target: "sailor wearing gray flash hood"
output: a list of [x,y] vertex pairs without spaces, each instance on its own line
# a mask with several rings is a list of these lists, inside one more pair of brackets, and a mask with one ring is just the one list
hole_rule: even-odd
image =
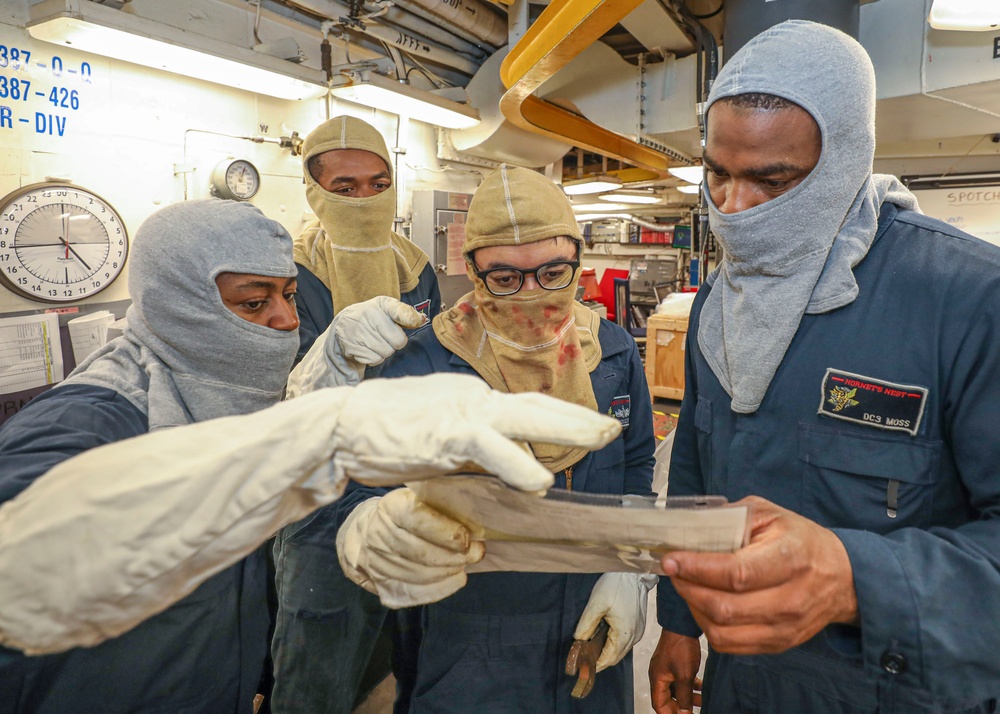
[[673,553],[664,558],[657,617],[664,631],[649,669],[655,711],[691,711],[703,632],[710,644],[702,711],[708,714],[748,712],[995,712],[1000,691],[1000,598],[982,596],[1000,591],[1000,447],[994,433],[1000,401],[1000,350],[993,327],[1000,321],[1000,250],[917,212],[915,200],[893,177],[874,174],[874,70],[862,46],[843,33],[815,23],[790,20],[761,33],[728,60],[709,96],[704,157],[710,224],[726,254],[699,294],[691,314],[686,355],[686,387],[671,459],[668,496],[716,494],[751,505],[750,542],[735,554]]
[[918,207],[914,197],[894,176],[871,174],[875,148],[875,75],[864,49],[857,43],[840,42],[844,53],[829,58],[829,64],[820,64],[812,43],[831,41],[823,27],[791,22],[771,35],[771,42],[758,41],[730,61],[714,83],[705,110],[721,99],[755,92],[780,97],[806,110],[819,126],[823,150],[815,167],[799,185],[770,201],[739,212],[724,212],[714,203],[711,191],[706,191],[711,229],[725,252],[725,260],[711,279],[712,290],[705,302],[697,341],[715,375],[732,398],[732,411],[751,414],[757,410],[804,313],[819,314],[841,307],[855,300],[859,291],[851,269],[864,258],[875,236],[881,207],[886,202],[911,211]]
[[[296,269],[291,256],[292,241],[283,227],[246,202],[200,201],[172,205],[151,216],[140,228],[129,262],[129,289],[133,302],[128,311],[124,336],[92,354],[63,384],[99,385],[117,391],[148,416],[150,431],[219,417],[253,412],[279,402],[298,346],[295,328],[281,330],[255,324],[235,314],[224,305],[215,281],[221,273],[253,274],[267,277],[296,278]],[[169,242],[159,237],[171,235]]]
[[[133,302],[125,334],[80,366],[65,383],[36,398],[0,428],[0,708],[13,714],[162,711],[196,714],[250,713],[267,647],[266,573],[259,545],[278,529],[339,498],[349,478],[386,486],[442,474],[472,461],[519,488],[536,490],[552,484],[552,475],[508,438],[536,438],[539,430],[556,443],[603,446],[619,432],[617,421],[550,398],[527,400],[490,392],[470,377],[377,381],[354,388],[315,389],[346,375],[336,366],[290,377],[301,397],[278,403],[297,345],[291,239],[282,227],[249,204],[211,201],[174,204],[151,217],[137,231],[130,260]],[[357,320],[343,341],[323,335],[356,381],[364,365],[350,356],[378,361],[388,342],[371,321]],[[331,332],[347,316],[386,316],[379,304],[359,303],[339,313]],[[391,401],[404,424],[385,422],[377,406]]]

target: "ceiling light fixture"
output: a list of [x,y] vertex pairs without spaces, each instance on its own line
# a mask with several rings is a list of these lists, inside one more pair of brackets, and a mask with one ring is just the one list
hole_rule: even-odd
[[622,181],[614,176],[601,174],[590,177],[566,182],[562,185],[564,192],[568,195],[579,195],[597,193],[617,189],[622,187]]
[[671,167],[667,169],[670,174],[682,180],[692,184],[697,184],[701,183],[703,179],[704,171],[702,166],[685,166],[683,167]]
[[623,203],[587,203],[583,204],[576,204],[572,205],[573,210],[577,212],[612,211],[616,211],[628,209],[630,207]]
[[214,39],[86,0],[45,0],[32,6],[27,29],[32,38],[91,53],[185,76],[285,99],[301,99],[324,96],[326,90],[325,74],[320,70],[306,67],[243,47],[227,44]]
[[940,30],[977,31],[995,30],[1000,24],[1000,5],[994,0],[934,0],[928,18],[928,22],[932,28]]
[[590,213],[586,214],[580,214],[575,216],[577,222],[580,223],[601,220],[618,220],[627,217],[622,214],[610,213]]
[[687,184],[676,187],[679,192],[687,194],[698,194],[701,190],[701,186],[696,184]]
[[661,203],[662,199],[658,196],[651,193],[628,193],[619,191],[598,196],[598,199],[602,201],[615,202],[630,204],[645,204],[649,205]]
[[431,92],[417,89],[409,85],[392,80],[369,69],[345,71],[333,79],[331,93],[336,97],[426,123],[450,129],[464,129],[476,126],[480,123],[479,112],[471,106],[443,98]]

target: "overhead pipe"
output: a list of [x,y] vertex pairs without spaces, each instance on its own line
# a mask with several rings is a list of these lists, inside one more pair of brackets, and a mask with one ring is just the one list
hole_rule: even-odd
[[603,128],[586,119],[531,95],[540,85],[596,41],[640,4],[644,0],[553,0],[511,50],[501,66],[501,79],[507,90],[500,101],[500,108],[506,118],[515,126],[650,170],[662,178],[668,175],[666,170],[671,158],[686,163],[686,157],[679,152],[672,156]]
[[280,0],[284,5],[293,6],[311,13],[319,17],[330,19],[334,19],[348,15],[349,11],[345,3],[340,2],[333,0]]
[[487,4],[478,0],[409,0],[411,4],[419,5],[433,14],[469,31],[486,42],[496,47],[502,46],[507,40],[507,25],[506,20],[490,9]]
[[[376,21],[366,22],[361,18],[350,18],[350,7],[337,0],[284,0],[289,4],[316,15],[335,21],[353,20],[342,24],[422,58],[454,69],[471,76],[478,69],[479,64],[462,55],[455,46],[459,44],[473,56],[483,57],[479,48],[458,38],[446,35],[445,31],[420,18],[391,7],[385,8],[385,21],[403,28],[399,30],[386,25],[376,25]],[[453,49],[443,49],[428,44],[423,37]]]
[[469,76],[474,75],[479,68],[479,64],[453,51],[442,49],[429,44],[421,38],[375,22],[357,21],[344,25],[377,39],[383,41],[400,49],[411,55],[449,67]]
[[460,27],[449,21],[431,12],[420,5],[414,0],[372,0],[375,5],[385,1],[391,2],[397,7],[432,24],[437,25],[448,32],[469,42],[481,48],[488,54],[492,54],[498,47],[507,43],[507,37],[498,45],[492,45],[468,30]]
[[441,24],[436,24],[419,15],[412,13],[406,9],[403,3],[398,1],[382,16],[387,22],[410,32],[427,38],[444,47],[483,61],[489,53],[473,41],[455,34]]

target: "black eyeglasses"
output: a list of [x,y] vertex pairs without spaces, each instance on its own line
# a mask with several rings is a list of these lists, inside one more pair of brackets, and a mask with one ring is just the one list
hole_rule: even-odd
[[572,283],[573,277],[580,264],[579,259],[570,261],[562,260],[545,263],[532,269],[522,269],[511,267],[499,267],[481,271],[477,270],[475,274],[484,282],[490,293],[496,296],[504,296],[511,295],[519,291],[527,275],[534,275],[540,287],[544,289],[553,291],[566,288]]

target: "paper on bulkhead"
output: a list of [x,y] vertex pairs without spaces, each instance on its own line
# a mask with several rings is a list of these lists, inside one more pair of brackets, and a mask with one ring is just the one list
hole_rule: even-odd
[[733,553],[747,541],[748,507],[728,505],[720,498],[698,499],[699,507],[658,506],[652,497],[598,495],[552,489],[544,498],[510,488],[491,476],[446,476],[408,484],[420,500],[467,526],[475,538],[486,543],[486,555],[481,562],[469,567],[467,572],[512,571],[535,572],[640,572],[662,574],[660,559],[664,553],[677,550]]
[[0,394],[6,394],[57,383],[64,378],[63,360],[59,329],[58,315],[53,313],[0,318]]
[[71,319],[67,323],[76,364],[79,364],[94,351],[108,342],[108,328],[116,319],[110,311],[101,310]]

